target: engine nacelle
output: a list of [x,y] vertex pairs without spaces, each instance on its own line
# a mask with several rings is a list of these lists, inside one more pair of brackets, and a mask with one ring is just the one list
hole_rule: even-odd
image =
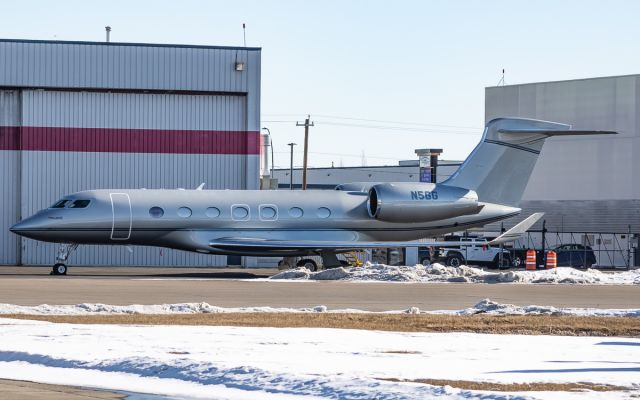
[[368,212],[371,217],[382,221],[403,223],[414,222],[427,222],[478,213],[482,207],[478,205],[478,197],[475,191],[457,187],[428,183],[383,183],[372,186],[369,190],[367,205]]

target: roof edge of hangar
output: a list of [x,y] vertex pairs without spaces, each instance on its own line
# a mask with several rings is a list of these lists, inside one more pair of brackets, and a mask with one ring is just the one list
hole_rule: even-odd
[[0,38],[0,43],[13,43],[36,44],[43,44],[78,45],[105,46],[115,46],[144,47],[178,48],[208,49],[217,50],[234,50],[257,51],[262,51],[261,47],[224,46],[204,45],[180,44],[145,43],[125,42],[108,42],[86,41],[47,40],[21,39],[12,39]]

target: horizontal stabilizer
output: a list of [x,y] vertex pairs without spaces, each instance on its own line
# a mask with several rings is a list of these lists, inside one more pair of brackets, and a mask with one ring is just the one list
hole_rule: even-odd
[[570,137],[586,135],[609,135],[618,133],[613,131],[603,130],[574,130],[567,124],[538,120],[518,118],[498,118],[490,121],[486,124],[482,139],[470,155],[459,168],[444,184],[472,190],[477,193],[479,201],[518,207],[540,154],[546,139],[557,136]]
[[525,134],[542,134],[548,136],[567,136],[590,135],[618,134],[618,132],[612,131],[588,130],[561,130],[539,129],[498,129],[498,133]]
[[540,212],[541,213],[535,213],[531,215],[524,220],[493,240],[488,243],[490,245],[497,245],[517,240],[520,237],[537,222],[541,219],[544,213]]

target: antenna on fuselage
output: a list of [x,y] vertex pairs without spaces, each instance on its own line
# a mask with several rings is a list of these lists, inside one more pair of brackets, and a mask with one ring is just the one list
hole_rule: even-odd
[[205,182],[204,182],[200,184],[195,190],[201,191],[201,189],[202,191],[205,185]]

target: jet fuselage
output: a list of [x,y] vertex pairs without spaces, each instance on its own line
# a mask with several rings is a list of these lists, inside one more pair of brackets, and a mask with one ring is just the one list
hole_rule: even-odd
[[[408,241],[479,226],[514,216],[520,212],[519,208],[478,202],[477,213],[450,218],[437,219],[429,222],[390,222],[377,219],[371,215],[367,202],[370,194],[365,191],[313,191],[207,190],[128,190],[96,190],[80,192],[64,197],[69,202],[43,210],[12,227],[12,231],[33,239],[52,242],[83,244],[141,245],[156,246],[214,254],[273,255],[309,255],[309,250],[247,249],[240,251],[216,249],[210,242],[218,238],[248,238],[274,240],[359,242],[364,241]],[[425,193],[434,192],[434,185],[424,184],[425,191],[406,190],[406,196],[411,202],[417,200],[434,210],[441,204],[451,208],[459,199],[446,197],[447,191],[440,190],[440,196],[435,199],[425,199]],[[86,201],[78,203],[80,208],[72,206],[79,201]]]

